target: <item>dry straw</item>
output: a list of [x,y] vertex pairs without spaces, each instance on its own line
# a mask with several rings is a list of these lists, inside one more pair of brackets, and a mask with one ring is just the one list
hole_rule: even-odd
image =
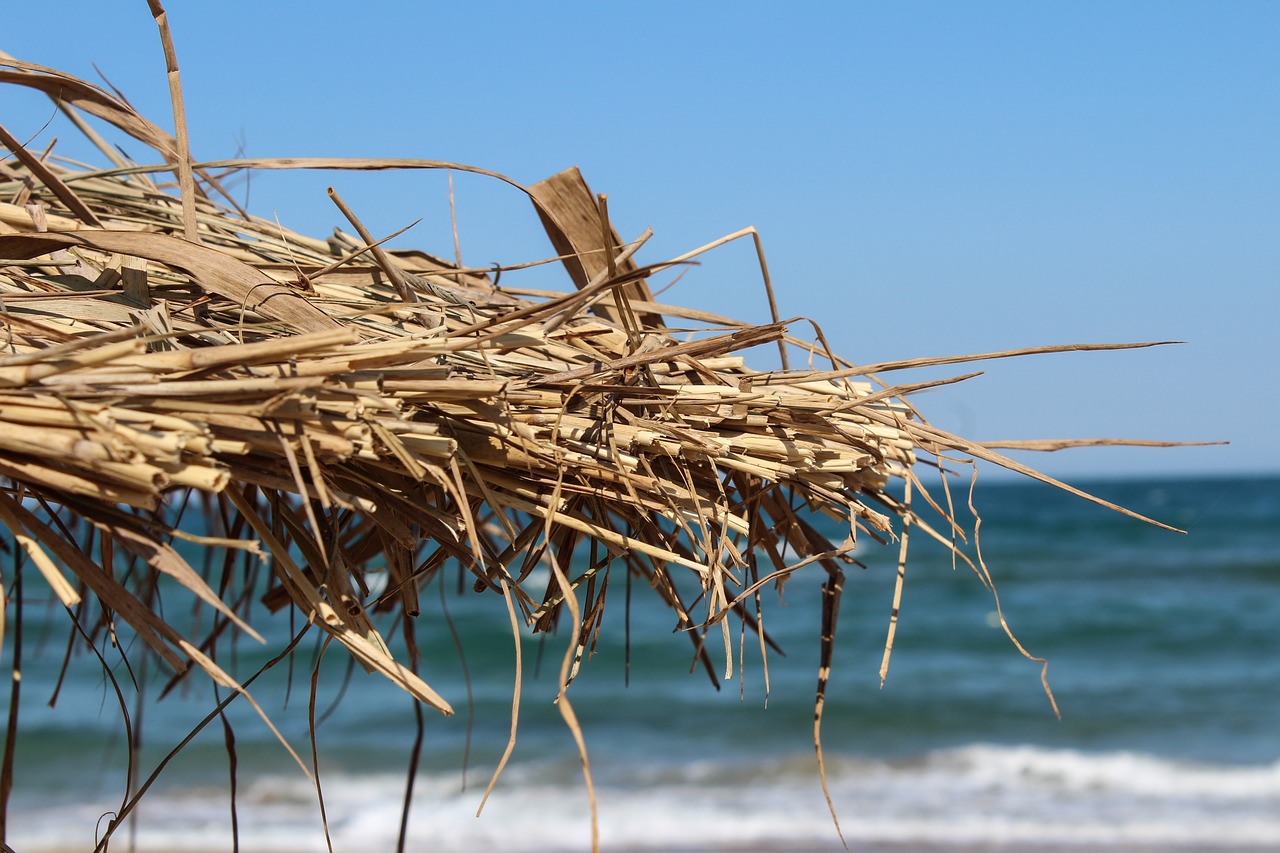
[[[804,569],[826,576],[818,721],[831,657],[843,573],[858,539],[900,540],[904,566],[908,534],[957,543],[965,533],[915,474],[955,456],[981,459],[1054,483],[995,451],[930,426],[905,399],[930,383],[893,386],[872,376],[901,369],[1089,347],[1061,347],[862,366],[789,336],[790,320],[751,325],[654,301],[646,280],[734,238],[759,238],[749,229],[665,263],[638,266],[610,224],[606,206],[573,169],[528,188],[494,174],[530,197],[575,288],[554,294],[498,287],[498,271],[465,269],[422,252],[385,250],[335,192],[331,197],[354,231],[316,240],[246,214],[220,188],[230,172],[249,169],[480,169],[418,160],[257,160],[193,163],[186,147],[108,91],[56,71],[9,59],[0,63],[0,83],[44,91],[98,146],[111,167],[98,170],[29,149],[0,126],[0,302],[0,524],[89,640],[124,622],[177,675],[198,667],[235,696],[249,694],[218,662],[219,645],[235,632],[257,636],[246,620],[252,579],[235,553],[248,552],[269,566],[271,608],[294,607],[359,661],[444,715],[453,707],[415,672],[413,633],[420,589],[450,564],[471,572],[475,590],[508,611],[513,634],[555,628],[566,638],[558,704],[587,758],[566,691],[605,616],[610,578],[627,572],[671,608],[709,672],[733,673],[730,620],[741,620],[766,650],[761,591]],[[185,636],[161,615],[152,577],[118,570],[125,556],[177,581],[221,616],[204,636]],[[133,165],[99,137],[85,117],[106,122],[155,151],[159,165]],[[393,656],[370,615],[388,610],[405,616],[408,658]],[[211,576],[195,571],[172,543],[176,538],[229,555]],[[766,346],[781,350],[783,369],[761,372],[745,366],[743,351]],[[787,346],[802,346],[826,368],[787,369]],[[830,542],[811,520],[815,512],[840,520],[848,536]],[[192,528],[177,509],[194,499],[204,520]],[[390,575],[384,593],[368,595],[370,571]],[[170,77],[178,104],[177,64],[166,38]],[[538,566],[550,568],[551,583],[533,586]]]

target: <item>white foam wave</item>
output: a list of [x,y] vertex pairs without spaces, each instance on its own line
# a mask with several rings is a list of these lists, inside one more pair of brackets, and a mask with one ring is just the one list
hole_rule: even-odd
[[977,745],[932,754],[917,762],[871,764],[860,775],[855,768],[843,768],[837,789],[841,798],[864,802],[874,796],[875,807],[850,814],[851,832],[871,840],[952,844],[1051,844],[1136,846],[1272,847],[1280,841],[1280,762],[1250,767],[1181,763],[1133,753],[1089,754],[1071,750]]
[[[1276,849],[1280,844],[1280,762],[1254,767],[1194,765],[1129,753],[1091,754],[1068,750],[977,745],[895,761],[845,757],[828,761],[832,791],[846,839],[863,844],[1026,846],[1035,844]],[[746,848],[839,849],[810,755],[787,760],[733,765],[708,762],[637,767],[633,773],[602,780],[599,791],[601,841],[607,849],[702,850]],[[418,780],[409,832],[412,848],[446,851],[563,851],[589,848],[588,799],[571,761],[558,765],[519,765],[507,771],[481,817],[475,817],[483,785],[460,792],[457,775],[423,776]],[[315,793],[304,778],[263,777],[243,788],[237,803],[245,853],[286,853],[324,848]],[[336,849],[394,849],[404,780],[395,774],[349,775],[333,773],[323,777],[329,827]],[[139,850],[231,849],[226,791],[213,787],[155,791],[142,805]],[[49,807],[27,802],[10,827],[10,841],[23,850],[87,847],[85,834],[108,805],[89,803]]]
[[934,754],[933,760],[945,775],[959,775],[982,784],[1028,784],[1068,792],[1111,790],[1128,794],[1161,797],[1231,799],[1235,798],[1280,797],[1280,762],[1254,766],[1223,766],[1171,761],[1140,753],[1124,752],[1093,754],[1070,750],[1052,750],[1036,747],[975,746]]

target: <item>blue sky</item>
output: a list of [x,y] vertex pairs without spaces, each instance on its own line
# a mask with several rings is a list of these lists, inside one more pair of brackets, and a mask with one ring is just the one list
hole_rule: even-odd
[[[1102,436],[1172,440],[1231,440],[1227,448],[1079,450],[1019,457],[1051,473],[1080,481],[1100,474],[1278,473],[1280,260],[1280,4],[1163,2],[816,4],[400,3],[170,3],[195,154],[204,159],[249,156],[362,156],[435,158],[486,167],[528,184],[577,163],[595,190],[609,194],[611,215],[625,238],[656,230],[640,260],[659,261],[751,224],[761,231],[783,315],[815,318],[839,353],[860,363],[1064,343],[1182,340],[1182,346],[1114,353],[1060,355],[990,362],[984,376],[915,401],[933,423],[975,439]],[[96,80],[95,65],[149,118],[172,125],[159,37],[144,1],[63,3],[56,19],[29,2],[6,8],[0,50]],[[323,192],[332,183],[378,235],[425,218],[398,243],[452,256],[447,186],[441,174],[261,173],[237,187],[257,213],[320,236],[342,220]],[[551,254],[536,219],[521,194],[494,182],[459,174],[455,182],[462,254],[467,264],[516,263]],[[664,295],[668,301],[762,322],[768,309],[747,243],[717,251]],[[51,114],[46,100],[0,89],[0,118],[15,136],[74,152],[73,129],[40,129]],[[918,380],[963,372],[953,369],[893,378]]]

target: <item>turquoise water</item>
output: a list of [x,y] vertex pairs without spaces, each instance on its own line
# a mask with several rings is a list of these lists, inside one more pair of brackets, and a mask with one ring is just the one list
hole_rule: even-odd
[[[1027,850],[1050,844],[1101,848],[1278,849],[1280,843],[1280,478],[1116,481],[1077,485],[1188,532],[1162,531],[1036,484],[980,484],[974,499],[982,516],[981,545],[1009,625],[1030,654],[1048,659],[1048,681],[1063,716],[1057,719],[1040,680],[1041,665],[1023,657],[999,628],[993,598],[970,570],[915,536],[895,645],[885,687],[878,674],[892,600],[896,548],[865,547],[847,580],[823,731],[828,778],[845,837],[855,849],[973,845],[976,849]],[[611,609],[596,652],[568,692],[590,750],[604,848],[662,850],[841,849],[818,779],[811,737],[822,577],[803,570],[788,583],[783,604],[766,610],[766,627],[785,653],[770,653],[767,698],[757,641],[734,626],[734,676],[716,686],[691,657],[692,644],[642,584],[633,587],[628,660],[622,577],[612,578]],[[509,732],[515,651],[505,608],[498,596],[455,593],[426,589],[418,629],[425,678],[460,711],[449,719],[427,712],[408,850],[588,850],[588,803],[576,749],[552,700],[567,637],[523,637],[524,677],[517,747],[481,818],[474,815]],[[19,851],[90,846],[99,816],[119,807],[126,780],[120,710],[95,661],[80,654],[54,708],[47,706],[66,641],[67,621],[33,573],[26,592],[22,713],[8,843]],[[349,670],[343,651],[325,652],[317,704],[326,715],[316,732],[326,809],[335,850],[394,850],[416,723],[409,700],[376,676]],[[315,789],[249,707],[239,700],[228,712],[235,742],[241,850],[323,850]],[[232,849],[224,727],[216,721],[164,770],[137,813],[136,839],[142,849]],[[157,701],[128,705],[142,732],[143,778],[214,704],[213,689],[198,680]],[[308,763],[307,696],[318,643],[301,644],[290,675],[282,665],[250,690]],[[244,640],[224,662],[244,678],[275,652]],[[159,692],[165,673],[134,668],[149,697]],[[463,639],[465,669],[442,614],[442,597]],[[268,638],[276,649],[291,635],[287,619],[273,620]],[[719,633],[712,635],[712,660],[724,668]],[[105,649],[129,692],[119,653]]]

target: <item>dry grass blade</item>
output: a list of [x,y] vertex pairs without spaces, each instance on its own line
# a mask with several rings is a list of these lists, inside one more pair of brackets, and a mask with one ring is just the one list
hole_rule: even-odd
[[[874,374],[899,370],[916,369],[987,360],[1071,352],[1092,352],[1137,349],[1178,344],[1180,341],[1159,341],[1157,342],[1056,345],[1024,348],[985,353],[950,356],[928,357],[870,364],[823,372],[811,372],[806,376],[810,380],[831,380],[854,376],[869,376]],[[784,372],[760,376],[760,382],[787,381],[794,378]]]
[[837,570],[828,577],[823,589],[822,626],[821,631],[821,654],[814,714],[813,739],[821,784],[828,808],[843,845],[848,850],[848,846],[839,827],[837,811],[831,796],[826,775],[821,736],[821,729],[827,684],[830,679],[839,609],[845,577],[842,571]]
[[1070,448],[1120,446],[1147,447],[1178,447],[1223,445],[1228,442],[1178,442],[1132,439],[1092,438],[1075,439],[1006,440],[998,441],[983,441],[978,444],[987,449],[1007,449],[1051,452]]
[[33,155],[0,124],[0,144],[9,149],[27,169],[65,205],[78,221],[94,227],[103,227],[93,212],[59,177],[56,172],[50,169],[37,157]]
[[85,247],[107,253],[152,260],[189,274],[205,289],[226,299],[241,311],[256,311],[268,318],[283,322],[290,331],[306,332],[335,328],[338,323],[292,289],[279,285],[247,264],[224,252],[197,246],[164,234],[123,231],[81,231],[74,234],[33,234],[0,236],[0,257],[18,259],[38,257],[60,248]]

